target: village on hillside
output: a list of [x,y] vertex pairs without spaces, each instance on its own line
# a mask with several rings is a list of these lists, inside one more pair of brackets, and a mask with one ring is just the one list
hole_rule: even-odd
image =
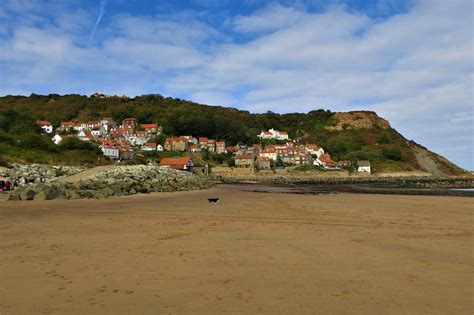
[[[271,129],[264,131],[257,135],[261,143],[226,146],[225,140],[209,139],[205,137],[187,135],[175,136],[164,138],[162,134],[162,126],[156,123],[139,124],[135,118],[127,118],[118,123],[108,116],[97,121],[81,122],[62,122],[56,130],[49,121],[36,121],[43,133],[55,134],[51,139],[56,145],[60,144],[65,137],[76,137],[80,140],[98,144],[104,156],[112,160],[121,161],[134,160],[137,154],[142,154],[146,152],[180,152],[226,154],[232,155],[233,159],[232,167],[257,170],[283,169],[288,166],[314,166],[323,169],[331,169],[335,170],[350,167],[353,163],[349,161],[333,161],[329,153],[316,144],[302,144],[298,141],[290,139],[288,132]],[[182,170],[192,170],[195,162],[189,157],[166,157],[161,159],[160,165],[167,166]],[[371,174],[370,161],[358,161],[356,171]],[[161,144],[159,139],[163,139]]]

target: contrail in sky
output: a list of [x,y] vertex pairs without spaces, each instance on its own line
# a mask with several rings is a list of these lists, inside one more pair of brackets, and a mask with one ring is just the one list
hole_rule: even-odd
[[91,43],[95,34],[97,28],[102,18],[105,9],[106,3],[107,5],[107,0],[101,0],[100,5],[99,15],[98,16],[92,32],[89,39],[88,44],[89,47]]

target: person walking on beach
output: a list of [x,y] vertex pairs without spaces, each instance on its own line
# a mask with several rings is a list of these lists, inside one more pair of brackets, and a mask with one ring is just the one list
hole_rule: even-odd
[[5,182],[3,178],[0,178],[0,191],[3,191],[5,188]]

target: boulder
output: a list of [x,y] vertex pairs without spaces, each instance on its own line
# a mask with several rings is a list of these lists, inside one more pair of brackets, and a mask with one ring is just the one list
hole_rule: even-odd
[[28,188],[20,192],[19,193],[20,199],[23,200],[33,200],[37,194],[37,193],[38,192],[31,188]]
[[45,200],[47,200],[66,199],[66,190],[64,186],[49,186],[51,187],[46,187],[40,192],[38,197]]

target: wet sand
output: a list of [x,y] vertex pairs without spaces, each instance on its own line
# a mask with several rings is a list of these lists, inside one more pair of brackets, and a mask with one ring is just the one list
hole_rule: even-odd
[[[248,187],[228,185],[205,191],[137,195],[100,200],[5,202],[0,206],[0,314],[155,314],[160,313],[214,314],[218,313],[319,314],[473,314],[474,276],[473,199],[460,197],[341,194],[307,195],[249,192]],[[206,198],[215,196],[222,199],[217,205],[209,205]]]

